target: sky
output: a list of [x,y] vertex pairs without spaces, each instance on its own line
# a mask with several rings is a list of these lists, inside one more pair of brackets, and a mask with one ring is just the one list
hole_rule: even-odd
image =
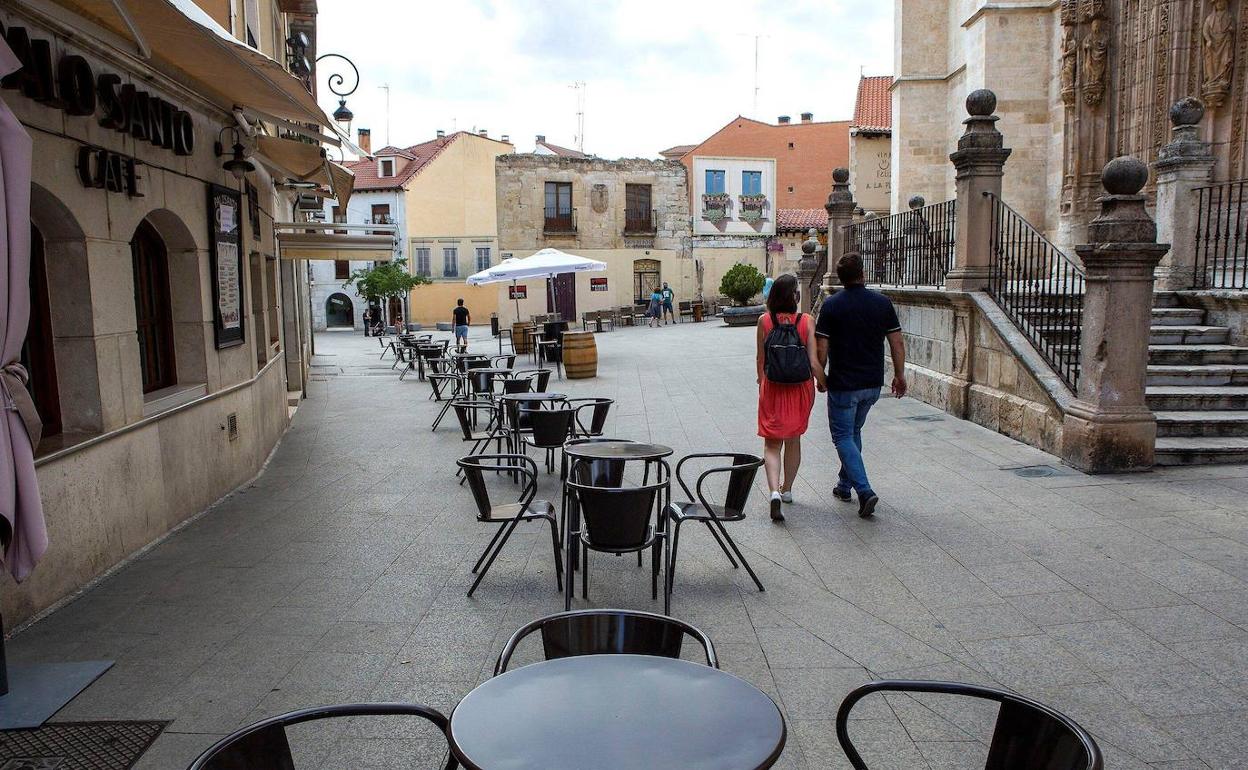
[[[578,147],[578,91],[573,84],[584,83],[584,151],[606,158],[653,157],[669,146],[701,142],[739,114],[774,123],[778,116],[813,112],[816,121],[850,119],[859,76],[892,72],[892,8],[890,0],[448,0],[319,0],[318,54],[339,53],[353,59],[360,72],[359,88],[346,100],[355,117],[352,129],[371,128],[374,150],[389,143],[403,147],[433,138],[436,130],[487,130],[492,138],[508,133],[518,152],[532,151],[536,134],[544,134],[550,143]],[[320,101],[328,114],[338,106],[325,81],[341,61],[327,58],[318,64]],[[758,92],[755,110],[755,37],[758,45]],[[385,89],[389,85],[388,121]]]

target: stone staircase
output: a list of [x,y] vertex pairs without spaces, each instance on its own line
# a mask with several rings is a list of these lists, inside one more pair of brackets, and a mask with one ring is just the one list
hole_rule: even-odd
[[1248,347],[1229,344],[1229,328],[1206,325],[1205,310],[1182,307],[1179,293],[1157,291],[1154,302],[1146,398],[1158,421],[1156,460],[1158,465],[1181,465],[1215,463],[1248,462]]

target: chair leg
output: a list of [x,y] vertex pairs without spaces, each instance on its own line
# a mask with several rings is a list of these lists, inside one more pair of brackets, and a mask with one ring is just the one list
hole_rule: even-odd
[[438,416],[435,420],[430,431],[436,431],[439,425],[449,410],[452,400],[453,399],[447,399],[443,404],[442,408]]
[[667,542],[665,537],[664,548],[665,555],[664,574],[664,615],[671,616],[671,572],[674,555],[672,547],[675,543]]
[[709,520],[703,522],[714,537],[719,546],[726,556],[734,569],[738,568],[737,562],[715,528]]
[[486,549],[483,551],[471,570],[472,574],[477,574],[479,569],[489,553],[493,550],[500,537],[507,526],[506,521],[498,527]]
[[[652,600],[658,599],[659,552],[660,554],[660,542],[657,538],[651,549],[652,563],[651,567],[652,575]],[[639,551],[639,557],[641,552]]]
[[562,592],[563,584],[563,567],[560,554],[559,533],[559,527],[553,515],[549,520],[551,528],[553,553],[556,572],[557,590]]
[[467,593],[467,597],[471,597],[509,538],[512,532],[518,524],[520,520],[518,516],[505,525],[506,529],[500,541],[481,570],[473,584]]
[[715,523],[726,541],[731,547],[737,558],[744,567],[757,587],[760,592],[764,592],[765,588],[740,551],[735,542],[724,528],[721,522],[716,521]]
[[580,563],[582,578],[582,599],[587,601],[588,595],[588,579],[589,575],[588,560],[588,548],[582,544],[581,551],[581,563]]
[[570,611],[575,582],[572,570],[572,539],[575,533],[566,530],[564,540],[564,571],[568,578],[564,583],[565,611]]
[[669,597],[673,589],[675,561],[677,555],[679,540],[679,536],[681,521],[674,521],[669,530],[671,533],[671,540],[667,550],[666,591]]

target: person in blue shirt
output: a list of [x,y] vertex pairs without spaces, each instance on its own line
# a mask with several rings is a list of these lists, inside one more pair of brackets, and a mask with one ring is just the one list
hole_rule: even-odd
[[861,257],[850,253],[837,261],[836,272],[844,288],[826,299],[821,307],[816,325],[817,357],[820,366],[826,368],[828,414],[831,433],[841,462],[838,482],[832,493],[838,500],[851,501],[851,491],[858,493],[859,517],[871,517],[880,499],[870,486],[862,454],[862,430],[870,410],[878,399],[884,383],[884,345],[887,340],[893,365],[892,393],[899,398],[906,394],[905,349],[900,323],[891,301],[884,295],[866,288]]

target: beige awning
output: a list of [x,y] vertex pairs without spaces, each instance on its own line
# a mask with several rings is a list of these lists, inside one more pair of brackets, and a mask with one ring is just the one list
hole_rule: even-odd
[[178,79],[189,79],[191,87],[227,110],[237,107],[250,107],[278,117],[330,127],[332,123],[302,82],[276,61],[239,41],[190,0],[54,0],[59,4],[88,18],[123,38],[135,40],[140,49],[150,50],[152,62]]
[[354,176],[351,171],[327,158],[325,150],[320,146],[301,141],[261,135],[257,139],[258,152],[291,177],[298,180],[322,185],[329,190],[328,196],[336,199],[340,207],[345,211],[353,189]]
[[285,259],[368,261],[390,261],[394,259],[397,242],[397,225],[352,225],[337,223],[311,222],[302,223],[282,222],[275,224],[280,258]]

